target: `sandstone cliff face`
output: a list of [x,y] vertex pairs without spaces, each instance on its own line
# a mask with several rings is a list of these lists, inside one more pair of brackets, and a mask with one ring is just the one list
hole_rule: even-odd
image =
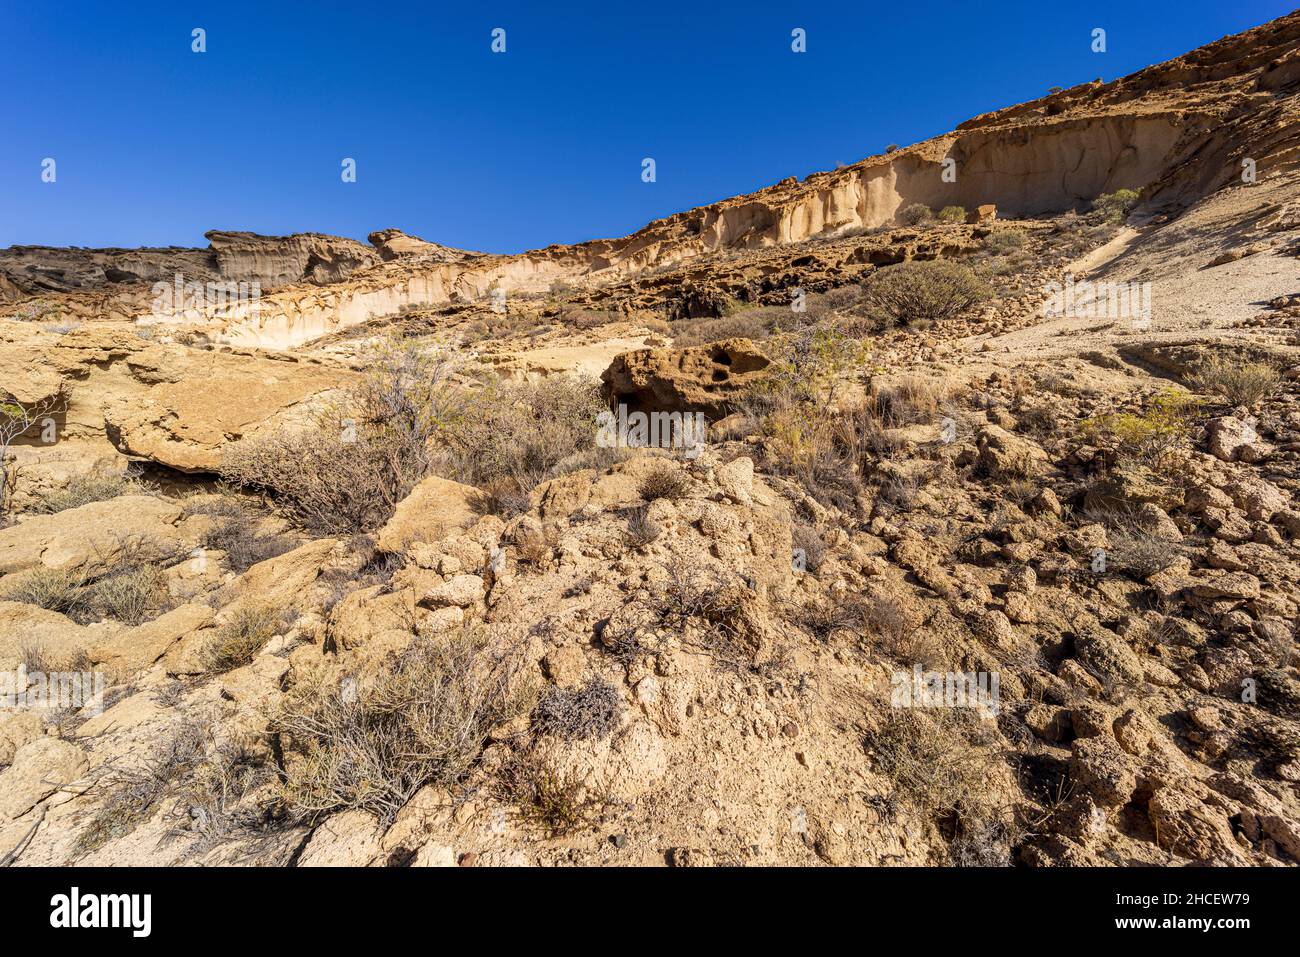
[[222,278],[237,281],[259,281],[266,287],[305,282],[324,284],[345,279],[357,270],[380,261],[377,251],[354,240],[312,233],[296,234],[285,237],[269,237],[247,232],[229,232],[215,230],[206,232]]
[[[253,309],[243,304],[210,310],[209,333],[233,344],[284,349],[368,320],[413,307],[483,299],[494,287],[512,294],[542,291],[557,281],[599,283],[721,252],[762,249],[854,234],[891,223],[904,205],[995,205],[1004,216],[1032,216],[1079,208],[1103,192],[1142,187],[1148,209],[1174,211],[1239,177],[1243,157],[1253,160],[1260,175],[1294,164],[1300,145],[1294,95],[1300,82],[1300,16],[1293,15],[1110,83],[1090,83],[970,120],[951,133],[830,172],[821,172],[657,220],[630,236],[501,256],[470,254],[388,229],[370,235],[374,249],[356,241],[314,234],[273,237],[218,231],[207,233],[212,250],[60,251],[68,265],[51,267],[16,248],[0,254],[0,294],[108,286],[121,280],[165,278],[180,261],[189,273],[262,283],[263,292],[278,287]],[[146,308],[140,297],[114,293],[91,308],[129,316]]]
[[968,121],[952,133],[830,172],[818,173],[655,221],[630,236],[456,263],[398,262],[397,245],[383,257],[394,260],[322,295],[289,290],[268,300],[258,317],[232,316],[222,334],[233,343],[286,347],[400,308],[482,298],[494,286],[511,293],[541,290],[558,280],[601,282],[719,252],[761,249],[850,234],[889,224],[902,207],[919,202],[932,207],[995,205],[1004,216],[1034,216],[1083,207],[1097,195],[1123,188],[1143,188],[1150,209],[1175,211],[1238,178],[1247,152],[1261,174],[1294,164],[1300,142],[1294,95],[1300,80],[1300,16],[1291,16],[1108,84],[1091,83]]
[[426,260],[437,262],[458,261],[475,257],[482,254],[448,247],[412,236],[399,229],[391,228],[370,233],[368,238],[384,261],[408,258]]

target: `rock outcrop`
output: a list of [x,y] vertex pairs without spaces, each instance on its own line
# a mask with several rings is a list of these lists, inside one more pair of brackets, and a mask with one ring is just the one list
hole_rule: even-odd
[[628,412],[702,413],[712,420],[721,418],[733,411],[734,401],[749,390],[770,365],[770,360],[750,340],[734,339],[686,349],[643,349],[620,354],[602,375],[602,392],[613,408],[625,405]]

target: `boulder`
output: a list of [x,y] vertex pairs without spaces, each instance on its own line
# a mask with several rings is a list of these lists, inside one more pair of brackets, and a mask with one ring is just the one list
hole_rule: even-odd
[[465,528],[475,522],[481,510],[477,508],[484,495],[476,488],[436,476],[430,476],[419,483],[406,498],[399,503],[393,515],[377,534],[376,542],[379,549],[386,552],[401,552],[413,543],[433,543],[451,533]]
[[1233,416],[1222,416],[1208,422],[1206,434],[1207,446],[1210,453],[1222,461],[1237,461],[1258,462],[1272,452],[1271,446],[1261,440],[1251,424]]
[[146,458],[182,472],[195,473],[215,472],[220,466],[225,445],[235,441],[302,427],[346,378],[343,373],[321,366],[224,353],[201,353],[202,358],[172,364],[156,374],[167,377],[138,394],[111,398],[104,406],[104,427],[111,442],[124,454]]
[[86,771],[88,764],[85,752],[80,747],[54,736],[42,736],[18,748],[9,768],[0,773],[0,820],[13,820],[21,816],[62,788],[72,784]]
[[177,504],[147,495],[125,495],[48,515],[34,515],[13,526],[0,530],[0,577],[38,567],[82,573],[88,577],[95,577],[109,570],[134,543],[141,542],[175,547],[181,545],[182,533],[178,527],[183,511]]
[[987,425],[980,430],[977,440],[980,467],[991,477],[1022,477],[1038,474],[1048,462],[1048,456],[1039,446],[996,425]]
[[734,410],[735,401],[766,375],[770,361],[749,339],[737,338],[700,346],[636,350],[618,355],[602,375],[602,392],[613,408],[624,404],[629,412],[701,412],[712,420],[720,419]]

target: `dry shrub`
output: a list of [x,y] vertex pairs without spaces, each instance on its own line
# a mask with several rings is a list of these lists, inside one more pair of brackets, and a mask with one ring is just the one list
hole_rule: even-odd
[[798,609],[798,619],[817,640],[828,643],[836,634],[844,632],[856,635],[862,630],[865,621],[866,607],[863,601],[855,596],[841,598],[831,597],[811,601]]
[[954,318],[972,306],[987,299],[991,294],[990,288],[967,267],[947,260],[913,260],[881,268],[870,275],[863,285],[863,300],[870,307],[898,325],[918,321],[941,321]]
[[74,860],[132,831],[162,807],[165,796],[177,799],[172,811],[177,829],[202,834],[206,845],[225,838],[266,828],[271,810],[269,801],[258,800],[259,793],[268,798],[267,788],[274,780],[274,773],[248,749],[233,740],[218,740],[209,726],[193,718],[184,719],[147,753],[139,766],[110,765],[99,783],[106,791],[99,808],[79,834],[73,848]]
[[732,338],[746,338],[756,342],[766,340],[780,325],[793,326],[796,315],[790,309],[772,306],[748,309],[717,318],[707,319],[684,319],[671,323],[670,331],[674,338],[674,347],[700,345]]
[[648,508],[642,506],[632,510],[629,516],[625,539],[630,548],[641,548],[655,541],[662,533],[660,526],[649,517]]
[[736,591],[716,569],[677,555],[666,567],[667,576],[663,586],[652,602],[652,606],[660,621],[680,629],[692,622],[712,628],[730,628],[733,624],[742,600]]
[[284,616],[277,610],[265,605],[244,605],[238,607],[203,648],[201,655],[205,670],[211,673],[224,672],[250,664],[270,639],[285,626]]
[[791,527],[793,548],[802,553],[803,563],[803,569],[811,573],[816,573],[821,567],[825,560],[828,550],[825,542],[821,537],[815,526],[801,521],[795,521]]
[[1251,362],[1216,354],[1203,361],[1189,380],[1198,391],[1222,396],[1235,406],[1252,406],[1271,393],[1277,386],[1280,380],[1280,374],[1274,366],[1263,362]]
[[1014,252],[1024,247],[1027,239],[1025,232],[1021,230],[1012,228],[995,228],[984,239],[984,247],[994,255],[1002,255]]
[[638,495],[645,501],[649,502],[658,499],[676,500],[682,497],[689,486],[689,480],[680,467],[667,461],[657,465],[643,477],[638,486]]
[[393,660],[351,683],[294,687],[272,724],[293,754],[287,756],[283,794],[291,818],[311,822],[333,812],[351,808],[369,809],[386,823],[426,784],[453,785],[463,780],[479,758],[491,727],[530,711],[533,695],[521,677],[520,662],[490,645],[485,631],[469,630],[435,639],[417,638]]
[[892,383],[880,386],[875,391],[873,396],[878,416],[884,426],[891,428],[937,421],[941,413],[952,401],[954,392],[952,384],[948,380],[912,375],[908,375]]
[[899,223],[906,226],[914,226],[930,221],[933,217],[933,211],[923,203],[914,203],[900,209],[896,216]]
[[151,816],[174,782],[194,769],[203,758],[205,731],[198,721],[184,720],[168,732],[164,738],[148,752],[139,766],[110,766],[99,784],[105,787],[105,795],[98,810],[78,835],[72,853],[75,859],[129,833]]
[[611,802],[602,789],[593,787],[575,772],[558,770],[534,747],[515,754],[496,771],[495,790],[505,800],[516,805],[523,822],[544,832],[551,837],[562,836],[594,823]]
[[35,513],[52,514],[95,502],[108,500],[126,494],[141,494],[149,491],[148,487],[130,476],[104,472],[93,472],[73,477],[64,488],[49,493],[31,506],[30,511]]
[[925,622],[922,616],[901,598],[888,594],[876,594],[865,597],[863,608],[863,621],[870,636],[882,651],[895,661],[907,664],[919,664],[928,667],[939,663],[943,657],[939,640],[923,630]]
[[914,709],[892,708],[884,714],[877,727],[867,736],[865,745],[877,771],[889,779],[902,799],[924,812],[940,818],[956,817],[960,830],[969,831],[992,816],[988,800],[988,781],[993,764],[986,754],[967,739],[965,726],[971,716],[958,714],[959,709]]
[[155,564],[127,565],[96,581],[91,589],[93,604],[98,612],[131,625],[138,625],[160,614],[169,604],[166,572]]
[[237,573],[242,573],[254,565],[290,551],[296,544],[290,536],[279,534],[265,534],[260,531],[261,517],[232,497],[224,497],[215,501],[198,503],[187,506],[187,514],[206,514],[214,519],[212,526],[203,533],[201,543],[204,547],[225,552],[227,566]]
[[538,734],[556,736],[567,741],[600,739],[607,738],[619,725],[623,708],[623,701],[617,689],[604,678],[596,677],[580,689],[565,689],[553,686],[543,693],[532,714],[532,726]]
[[618,458],[618,450],[596,448],[596,416],[606,408],[595,380],[555,376],[535,383],[498,383],[487,387],[474,397],[469,413],[439,430],[436,437],[442,448],[437,471],[461,482],[491,489],[498,501],[508,494],[525,497],[539,483],[577,468],[606,466]]
[[430,473],[432,442],[440,432],[465,421],[465,396],[453,381],[456,361],[442,353],[421,351],[417,346],[382,344],[371,358],[364,376],[351,390],[344,406],[321,411],[309,428],[241,441],[225,447],[220,473],[234,484],[268,493],[298,523],[313,530],[336,534],[370,530],[384,523],[419,480]]
[[89,599],[88,578],[83,572],[74,569],[61,570],[40,566],[24,574],[11,584],[7,584],[0,597],[6,600],[26,603],[71,616],[83,609]]
[[1183,553],[1182,543],[1153,533],[1132,509],[1088,509],[1084,517],[1101,524],[1107,529],[1107,567],[1129,573],[1140,579],[1145,579],[1171,566]]

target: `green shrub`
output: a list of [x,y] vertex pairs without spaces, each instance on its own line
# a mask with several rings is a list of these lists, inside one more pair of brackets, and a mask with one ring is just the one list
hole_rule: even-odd
[[972,306],[987,299],[991,294],[989,288],[967,267],[945,260],[921,261],[912,260],[879,269],[869,277],[863,286],[863,300],[894,322],[904,324],[920,320],[935,321],[951,319]]
[[940,222],[950,224],[964,224],[967,220],[967,212],[964,207],[953,205],[945,207],[936,215],[936,219]]
[[1119,189],[1112,193],[1099,195],[1092,204],[1093,211],[1100,213],[1106,222],[1114,224],[1122,223],[1140,198],[1140,190],[1136,191],[1129,189]]
[[1116,446],[1120,457],[1156,467],[1166,464],[1172,454],[1190,435],[1193,420],[1199,401],[1186,393],[1170,389],[1156,394],[1141,412],[1105,415],[1083,420],[1081,427],[1083,434],[1090,440],[1098,440]]

